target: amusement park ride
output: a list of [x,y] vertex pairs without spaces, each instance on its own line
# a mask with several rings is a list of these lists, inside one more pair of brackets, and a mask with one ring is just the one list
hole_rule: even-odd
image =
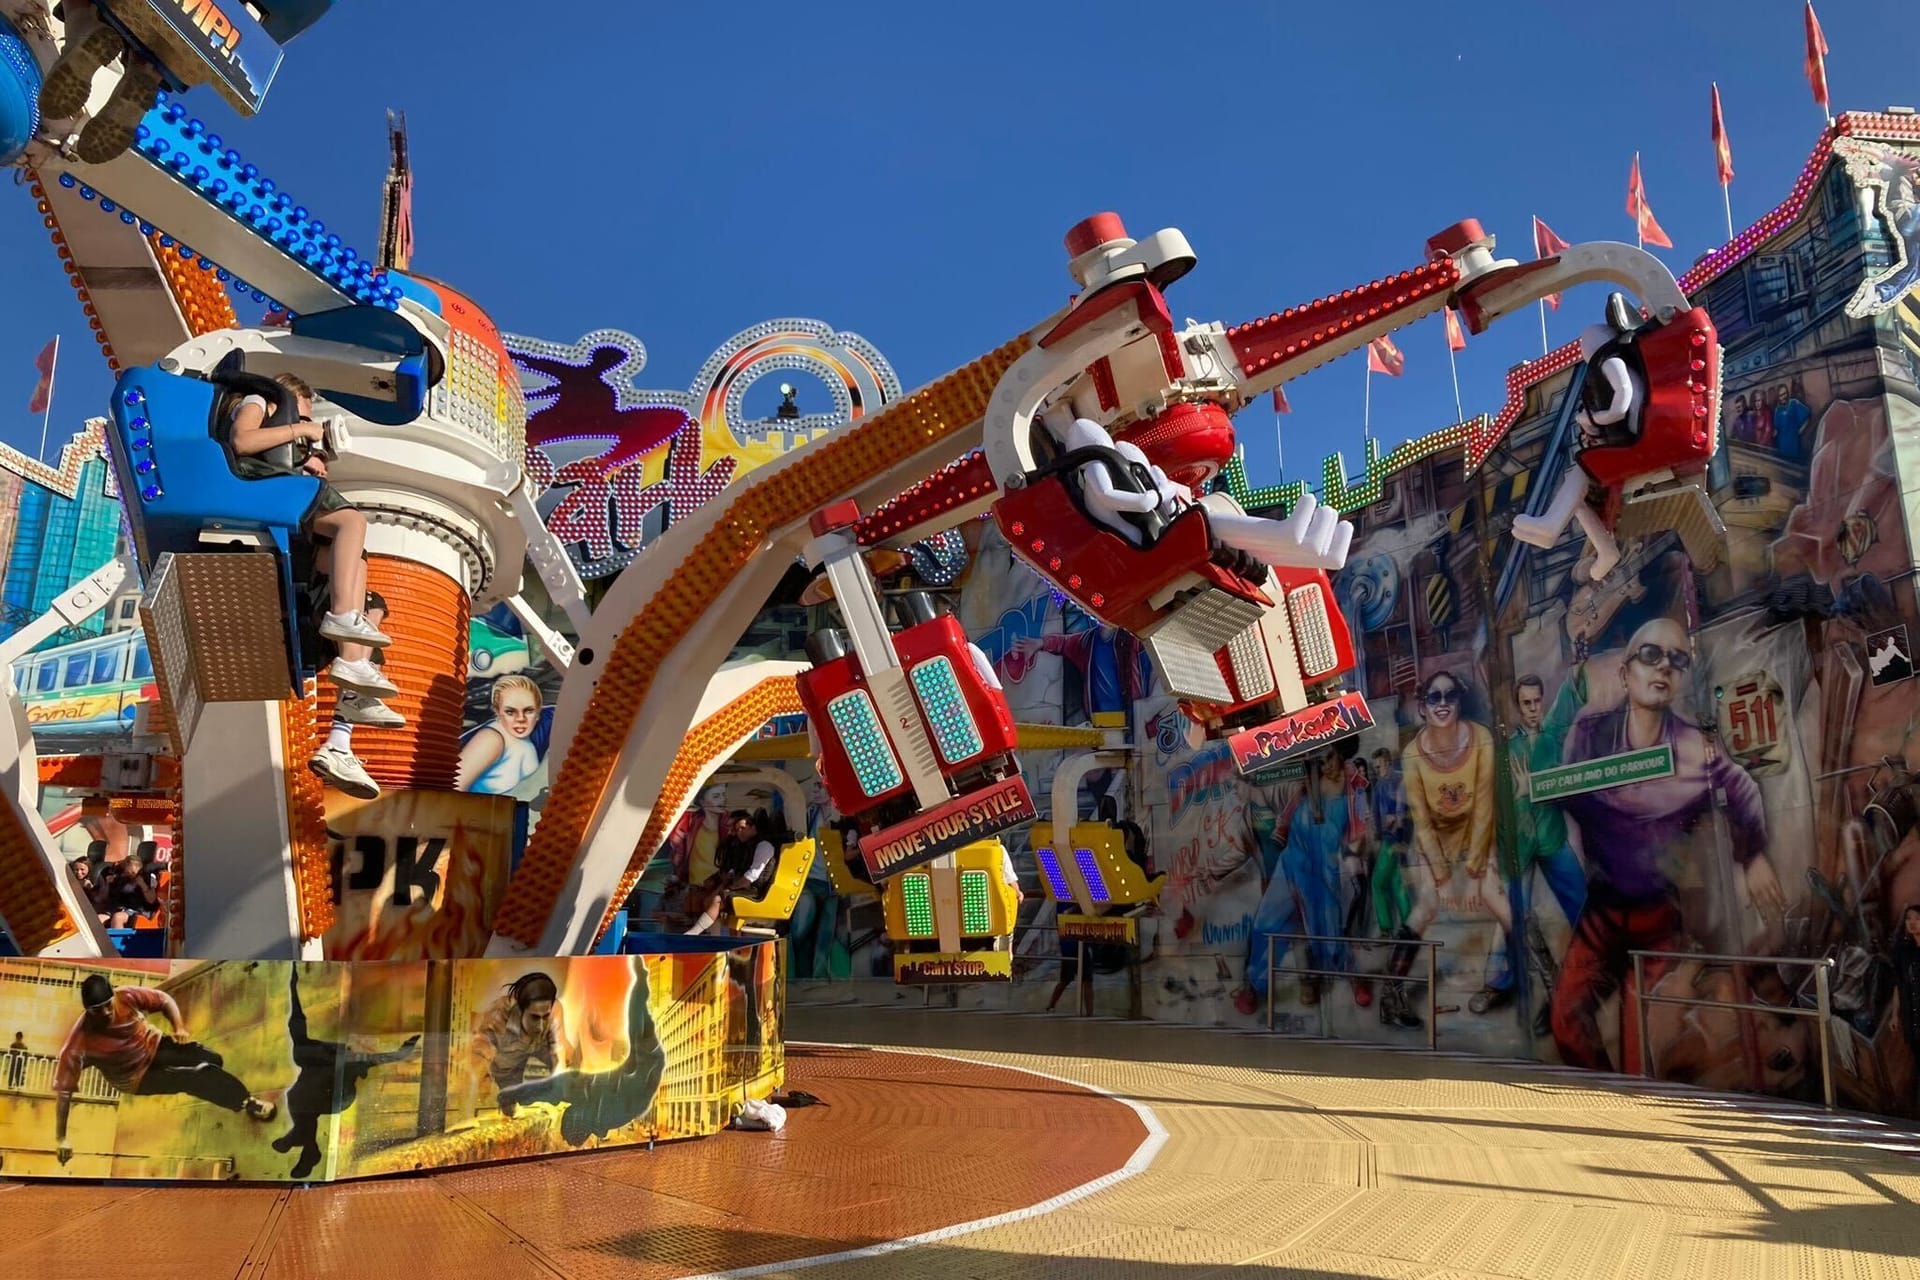
[[[1590,438],[1562,503],[1515,535],[1550,544],[1576,516],[1605,561],[1614,528],[1678,527],[1698,563],[1711,564],[1718,523],[1694,482],[1713,452],[1719,386],[1716,332],[1655,257],[1621,244],[1586,244],[1529,264],[1495,258],[1493,237],[1469,220],[1434,235],[1416,267],[1236,326],[1173,323],[1164,294],[1197,260],[1177,229],[1134,240],[1111,212],[1078,223],[1065,239],[1077,295],[1021,335],[861,421],[758,468],[681,521],[619,575],[591,613],[565,552],[541,524],[524,464],[526,412],[514,364],[481,307],[446,284],[366,260],[171,98],[154,104],[121,154],[85,160],[88,115],[109,109],[122,71],[106,68],[77,116],[33,122],[0,161],[21,162],[118,380],[106,444],[127,510],[182,830],[173,946],[190,957],[315,957],[332,908],[318,784],[300,765],[336,699],[297,586],[310,571],[317,478],[240,479],[226,426],[234,402],[262,380],[290,374],[314,387],[331,485],[368,518],[369,581],[387,600],[398,727],[362,731],[368,767],[390,790],[451,793],[459,718],[436,703],[463,667],[469,611],[501,601],[537,625],[524,590],[530,568],[575,635],[531,627],[566,673],[552,730],[550,796],[495,917],[491,956],[586,952],[680,813],[772,716],[806,712],[823,780],[858,847],[823,839],[833,877],[882,897],[901,981],[1005,977],[1016,902],[998,836],[1035,817],[1005,696],[956,621],[917,601],[889,620],[861,552],[901,546],[988,513],[1014,553],[1094,619],[1140,636],[1201,735],[1224,740],[1249,774],[1361,731],[1373,722],[1362,693],[1341,687],[1354,647],[1327,575],[1343,567],[1352,527],[1308,497],[1282,520],[1251,516],[1209,485],[1234,452],[1233,414],[1277,386],[1446,307],[1473,330],[1575,283],[1607,281],[1633,293],[1587,356]],[[105,15],[135,63],[148,58],[175,88],[212,79],[243,111],[257,109],[279,47],[326,7],[259,3],[254,23],[178,0],[113,0]],[[7,783],[0,832],[0,918],[31,953],[98,956],[109,945],[62,869],[35,801],[39,764],[17,714],[0,733]],[[1111,825],[1073,821],[1075,788],[1096,754],[1061,769],[1040,861],[1048,894],[1086,920],[1127,915],[1159,892]],[[828,575],[841,625],[815,634],[810,662],[725,662],[730,647],[796,558]],[[0,0],[31,84],[61,56],[60,27],[41,0]],[[816,851],[807,840],[787,849],[765,901],[736,905],[739,926],[771,925]],[[58,607],[62,626],[112,593],[112,566]],[[284,321],[240,325],[228,293],[269,301]],[[234,100],[236,50],[257,93]]]

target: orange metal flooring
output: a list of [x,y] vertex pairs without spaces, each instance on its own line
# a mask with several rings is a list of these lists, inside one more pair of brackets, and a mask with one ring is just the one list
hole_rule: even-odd
[[[1539,1065],[1093,1019],[814,1005],[792,1007],[788,1029],[799,1040],[887,1044],[881,1051],[793,1047],[791,1081],[833,1104],[794,1112],[784,1135],[733,1133],[654,1151],[605,1153],[300,1192],[215,1185],[157,1188],[0,1183],[0,1280],[386,1277],[798,1277],[802,1280],[1344,1280],[1718,1280],[1920,1280],[1920,1137],[1895,1122]],[[1056,1074],[1131,1101],[1116,1101],[1033,1073]]]
[[789,1047],[789,1086],[815,1094],[828,1105],[793,1111],[780,1134],[741,1132],[665,1145],[305,1189],[201,1184],[163,1187],[37,1182],[0,1183],[0,1277],[23,1280],[100,1274],[119,1280],[304,1280],[308,1277],[482,1277],[489,1280],[682,1277],[854,1250],[1032,1206],[1122,1167],[1147,1135],[1132,1109],[1086,1090],[1002,1067],[906,1053],[796,1045]]

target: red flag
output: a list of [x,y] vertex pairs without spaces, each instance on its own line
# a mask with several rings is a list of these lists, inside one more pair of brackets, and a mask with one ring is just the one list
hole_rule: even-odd
[[44,413],[49,410],[53,386],[55,364],[57,357],[58,337],[47,344],[35,359],[35,365],[39,378],[28,407],[28,413]]
[[1272,391],[1272,404],[1275,414],[1286,414],[1291,412],[1291,407],[1282,386],[1275,386]]
[[1734,175],[1729,141],[1724,122],[1721,100],[1716,83],[1712,89],[1712,136],[1715,150],[1719,182],[1723,187],[1729,185]]
[[1805,28],[1806,40],[1805,73],[1815,100],[1822,110],[1830,116],[1831,111],[1824,59],[1829,50],[1812,3],[1808,0],[1805,10]]
[[1655,218],[1647,199],[1639,161],[1639,153],[1636,152],[1631,166],[1627,210],[1635,219],[1638,236],[1643,243],[1671,249],[1673,244]]
[[1451,307],[1444,311],[1447,342],[1449,350],[1455,352],[1465,350],[1467,343],[1456,312]]
[[1370,371],[1398,377],[1404,373],[1404,356],[1390,338],[1384,335],[1370,342],[1368,349],[1368,362]]
[[[1533,219],[1533,230],[1537,259],[1545,259],[1557,256],[1571,247],[1568,243],[1559,237],[1536,215]],[[1562,294],[1554,293],[1546,296],[1544,300],[1551,308],[1557,310],[1560,306]]]

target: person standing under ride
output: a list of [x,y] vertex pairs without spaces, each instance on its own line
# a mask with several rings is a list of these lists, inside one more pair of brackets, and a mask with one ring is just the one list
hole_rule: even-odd
[[1907,905],[1902,913],[1899,930],[1893,949],[1893,964],[1899,995],[1901,1032],[1916,1068],[1916,1079],[1920,1081],[1920,903]]
[[[222,1054],[194,1041],[176,1001],[163,991],[139,987],[114,988],[106,977],[91,973],[79,986],[84,1012],[74,1024],[56,1062],[54,1075],[56,1155],[63,1166],[72,1158],[67,1130],[73,1097],[85,1068],[96,1067],[111,1086],[127,1095],[185,1094],[264,1123],[274,1118],[276,1106],[253,1095],[246,1085],[225,1069]],[[172,1034],[165,1038],[147,1019],[151,1013],[159,1013],[168,1023]]]
[[326,460],[311,455],[293,472],[261,456],[289,445],[321,443],[326,431],[311,420],[314,392],[301,378],[283,373],[274,380],[294,397],[298,420],[289,425],[267,425],[270,407],[263,396],[246,395],[233,410],[230,440],[236,459],[235,473],[246,479],[270,479],[305,473],[323,481],[306,524],[316,543],[316,568],[328,579],[329,599],[318,626],[320,636],[336,645],[339,654],[327,669],[327,676],[343,693],[336,724],[326,744],[309,763],[316,774],[345,791],[367,798],[380,792],[350,749],[350,726],[398,727],[406,722],[381,700],[399,692],[372,661],[374,650],[392,642],[366,615],[378,597],[369,593],[366,556],[367,520],[327,480]]

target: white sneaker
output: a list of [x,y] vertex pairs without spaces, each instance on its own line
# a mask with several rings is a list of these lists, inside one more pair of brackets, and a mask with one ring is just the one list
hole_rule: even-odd
[[395,696],[400,691],[369,660],[351,662],[343,658],[336,658],[327,671],[332,682],[344,689],[349,689],[360,694],[380,698]]
[[365,800],[377,798],[381,793],[379,785],[368,775],[363,766],[351,753],[324,747],[309,760],[309,768],[327,784],[350,796]]
[[355,643],[377,648],[388,646],[391,642],[390,638],[367,621],[363,614],[355,613],[343,616],[329,612],[325,614],[319,628],[319,633],[323,638],[339,643]]
[[341,720],[350,725],[383,728],[401,728],[407,723],[405,717],[385,704],[381,699],[364,694],[343,685],[340,690],[336,706],[336,713]]

